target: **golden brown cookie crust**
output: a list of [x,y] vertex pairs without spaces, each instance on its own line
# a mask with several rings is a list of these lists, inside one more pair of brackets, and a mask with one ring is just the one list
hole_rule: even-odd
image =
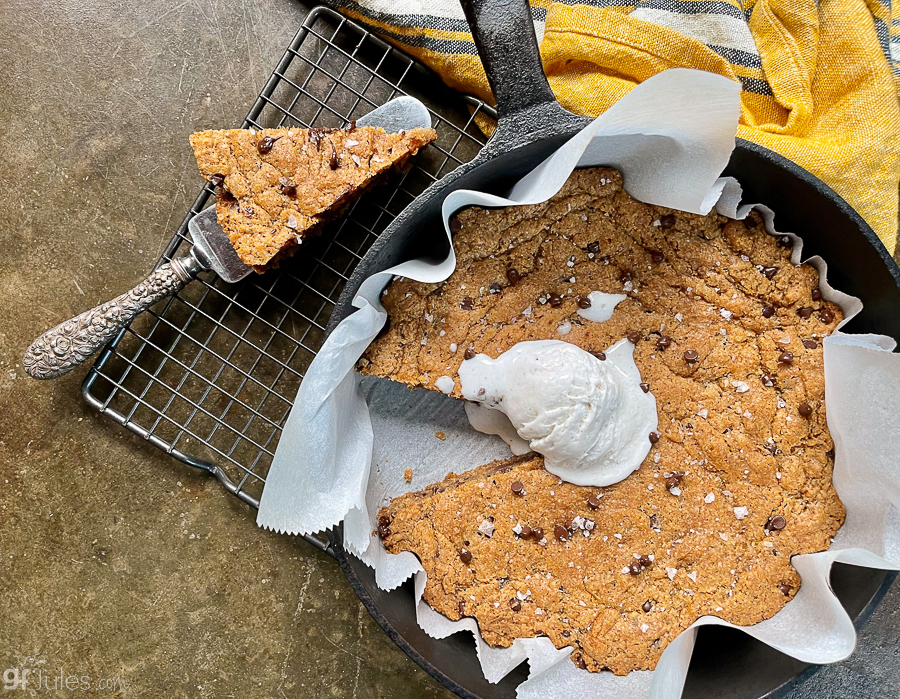
[[[458,214],[457,271],[442,285],[396,280],[382,299],[392,323],[361,360],[360,371],[431,389],[442,374],[454,378],[459,397],[458,370],[467,348],[495,357],[521,340],[560,339],[598,353],[626,335],[636,339],[635,362],[657,401],[661,436],[638,471],[616,485],[601,489],[571,485],[546,472],[535,455],[487,465],[395,501],[381,513],[381,529],[389,551],[415,551],[429,575],[424,599],[450,618],[474,616],[487,643],[506,647],[516,638],[546,634],[557,647],[574,645],[573,661],[595,671],[607,668],[618,674],[653,668],[666,645],[699,617],[709,613],[743,626],[771,617],[795,594],[800,582],[789,556],[825,550],[845,515],[831,481],[833,445],[825,423],[822,339],[842,320],[839,308],[820,299],[815,269],[790,264],[790,249],[765,232],[755,213],[746,225],[715,214],[703,217],[636,202],[624,192],[618,172],[597,168],[576,171],[560,193],[544,204],[488,211],[472,208]],[[592,323],[576,314],[578,299],[593,291],[628,294],[608,322]],[[514,532],[516,526],[543,529],[544,544]]]
[[217,218],[243,262],[262,271],[295,251],[297,245],[320,229],[321,225],[336,215],[354,198],[373,185],[392,169],[403,167],[408,159],[437,137],[433,129],[414,129],[389,135],[377,127],[360,127],[349,129],[267,129],[259,131],[243,129],[202,131],[190,136],[199,169],[206,179],[217,184]]

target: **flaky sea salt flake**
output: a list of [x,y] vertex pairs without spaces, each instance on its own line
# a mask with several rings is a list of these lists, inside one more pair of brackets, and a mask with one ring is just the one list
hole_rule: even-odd
[[492,537],[495,528],[493,524],[490,520],[485,519],[481,523],[478,528],[479,532],[488,537]]

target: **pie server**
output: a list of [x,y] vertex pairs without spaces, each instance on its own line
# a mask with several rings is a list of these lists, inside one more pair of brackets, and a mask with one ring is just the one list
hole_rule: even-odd
[[[243,264],[216,219],[215,207],[211,206],[190,220],[188,228],[193,244],[189,250],[161,265],[130,291],[58,325],[37,338],[25,352],[22,362],[26,371],[34,379],[52,379],[63,375],[83,363],[108,342],[140,313],[162,299],[178,292],[201,271],[211,270],[228,283],[238,282],[252,272],[252,268]],[[431,117],[424,105],[415,98],[403,96],[386,103],[357,120],[359,126],[379,126],[390,132],[431,127]]]

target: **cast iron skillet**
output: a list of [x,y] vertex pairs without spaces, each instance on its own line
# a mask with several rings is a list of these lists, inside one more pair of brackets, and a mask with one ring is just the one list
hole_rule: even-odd
[[[330,319],[328,333],[353,310],[351,302],[364,278],[415,256],[444,256],[446,244],[439,211],[443,200],[453,189],[468,188],[501,194],[590,121],[564,110],[555,100],[541,66],[531,17],[525,0],[461,0],[498,106],[499,121],[496,133],[477,157],[430,187],[411,203],[373,245],[350,278]],[[837,288],[862,298],[865,310],[847,326],[848,332],[876,332],[900,338],[900,271],[871,229],[853,209],[821,181],[785,158],[740,139],[725,173],[740,180],[746,201],[765,203],[775,211],[778,229],[799,234],[805,240],[804,256],[819,254],[829,262],[829,281]],[[416,624],[411,583],[389,593],[376,587],[373,571],[343,550],[341,528],[331,533],[331,541],[341,566],[365,606],[389,636],[426,671],[459,696],[475,699],[513,699],[516,686],[528,676],[525,663],[498,684],[489,684],[482,675],[470,635],[465,632],[440,641],[429,638]],[[814,670],[735,631],[710,627],[701,629],[683,697],[746,699],[782,695]],[[861,625],[889,587],[894,575],[868,569],[836,565],[831,584],[854,619]]]

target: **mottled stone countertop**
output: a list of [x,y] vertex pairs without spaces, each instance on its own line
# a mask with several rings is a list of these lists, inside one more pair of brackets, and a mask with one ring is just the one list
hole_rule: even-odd
[[[258,530],[252,511],[221,488],[90,409],[80,397],[84,368],[56,381],[40,383],[26,377],[18,361],[31,340],[48,327],[130,287],[152,266],[201,185],[187,139],[192,130],[238,125],[309,8],[291,0],[196,0],[155,4],[143,0],[6,0],[0,13],[0,111],[5,118],[0,134],[0,240],[0,669],[32,666],[92,680],[120,678],[129,688],[75,694],[145,697],[451,697],[385,636],[358,601],[334,561],[303,542]],[[886,699],[900,696],[900,589],[896,585],[860,635],[859,649],[848,661],[819,671],[791,697]]]

